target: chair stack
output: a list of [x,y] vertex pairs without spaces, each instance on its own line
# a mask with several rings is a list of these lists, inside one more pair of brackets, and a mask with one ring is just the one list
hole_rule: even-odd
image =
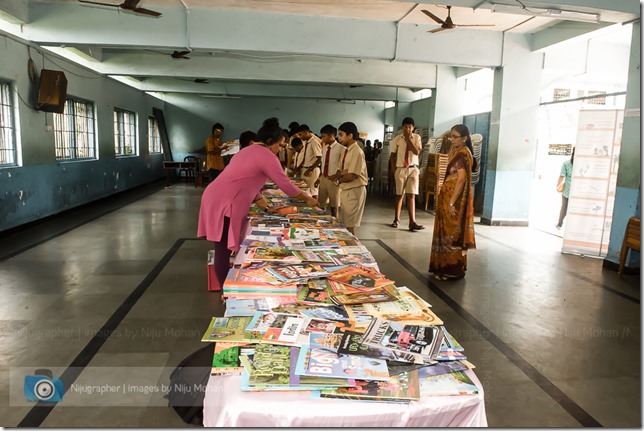
[[473,156],[477,163],[477,169],[472,174],[472,185],[476,185],[480,179],[480,166],[482,149],[483,137],[481,134],[472,134],[471,137],[473,149]]
[[448,154],[432,153],[428,153],[427,167],[425,173],[425,179],[424,183],[425,191],[425,211],[427,211],[430,194],[437,196],[445,178],[448,161]]

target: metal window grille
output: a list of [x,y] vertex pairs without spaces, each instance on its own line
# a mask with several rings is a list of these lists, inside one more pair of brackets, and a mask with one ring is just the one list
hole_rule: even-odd
[[158,124],[156,118],[152,116],[148,118],[148,138],[149,154],[157,154],[162,153],[161,141],[159,131]]
[[572,153],[572,144],[549,144],[548,147],[548,155],[553,155],[570,156]]
[[570,97],[571,93],[570,89],[565,89],[555,88],[553,92],[553,101],[557,101],[567,99],[571,98]]
[[[588,104],[601,105],[606,105],[606,97],[594,97],[586,100],[587,105]],[[589,91],[587,96],[597,96],[604,95],[607,93],[604,91]]]
[[55,152],[57,160],[96,159],[95,117],[93,103],[73,98],[67,98],[63,114],[53,113],[54,127]]
[[8,166],[16,164],[16,148],[13,109],[13,106],[11,97],[10,84],[5,82],[0,82],[0,166]]
[[136,114],[133,112],[120,109],[114,109],[114,126],[115,154],[118,156],[128,156],[137,154],[136,135]]

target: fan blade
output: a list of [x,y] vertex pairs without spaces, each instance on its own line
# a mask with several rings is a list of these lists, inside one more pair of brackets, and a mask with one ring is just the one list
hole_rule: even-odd
[[444,21],[432,13],[427,10],[421,10],[423,13],[435,21],[440,24],[444,24]]
[[151,10],[143,8],[135,8],[130,10],[136,13],[143,14],[156,17],[161,16],[162,14],[158,12]]
[[428,33],[434,33],[449,29],[450,28],[439,27],[439,28],[432,30],[428,31]]
[[185,57],[185,55],[190,53],[192,51],[174,51],[171,55],[172,58],[179,59],[189,59],[189,57]]
[[125,0],[120,6],[121,8],[129,10],[133,10],[137,7],[141,0]]
[[84,0],[79,0],[79,2],[88,4],[101,5],[115,7],[119,7],[119,5],[115,4],[114,4],[99,2]]
[[456,27],[485,27],[496,26],[493,24],[482,24],[478,25],[474,24],[470,25],[464,24],[455,24]]

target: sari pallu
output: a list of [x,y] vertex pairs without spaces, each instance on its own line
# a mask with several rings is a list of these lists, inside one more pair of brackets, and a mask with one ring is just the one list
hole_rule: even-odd
[[[435,207],[436,211],[430,258],[429,272],[450,278],[463,278],[467,267],[467,249],[476,249],[474,234],[474,210],[472,184],[472,156],[468,148],[464,146],[458,150],[450,160],[447,167],[446,177],[437,198]],[[456,219],[449,214],[449,203],[454,191],[457,181],[457,172],[460,168],[466,170],[466,181],[462,191],[454,205],[457,214]]]

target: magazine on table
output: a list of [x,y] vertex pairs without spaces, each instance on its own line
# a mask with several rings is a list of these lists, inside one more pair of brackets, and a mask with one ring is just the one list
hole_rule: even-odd
[[362,338],[364,344],[379,348],[383,348],[395,351],[411,353],[417,356],[416,363],[426,362],[435,359],[439,352],[443,337],[443,332],[437,326],[430,326],[408,325],[400,322],[396,322],[378,318],[374,318]]
[[237,342],[250,341],[257,342],[258,340],[256,336],[246,331],[246,329],[252,318],[247,316],[240,317],[213,317],[206,331],[202,337],[201,341],[206,342],[232,341]]
[[304,344],[308,341],[308,335],[304,330],[306,324],[308,319],[303,316],[284,314],[275,314],[274,320],[272,321],[261,339],[261,343],[277,344],[291,346],[298,346]]
[[280,296],[256,298],[252,299],[236,298],[230,298],[226,300],[226,308],[224,317],[247,316],[254,316],[256,311],[268,311],[283,304],[296,304],[296,299],[294,295],[288,296]]
[[452,351],[463,352],[464,350],[463,346],[453,337],[451,333],[448,332],[444,325],[440,327],[444,334],[444,342],[440,350],[448,351]]
[[240,355],[250,354],[254,351],[255,345],[245,342],[216,342],[214,348],[214,352],[212,364],[211,375],[221,376],[230,375],[241,375],[243,370],[240,360]]
[[351,305],[381,302],[390,302],[397,299],[397,288],[392,284],[374,288],[368,288],[363,290],[355,289],[347,289],[343,292],[336,292],[331,295],[331,300],[339,305]]
[[339,321],[348,321],[348,315],[345,307],[331,306],[306,305],[304,304],[282,304],[282,305],[272,308],[271,311],[287,314],[300,314],[312,318],[316,318]]
[[319,395],[322,398],[334,398],[370,401],[407,403],[411,401],[420,399],[420,384],[417,370],[401,373],[391,377],[388,381],[370,381],[356,380],[356,387],[329,389],[322,390]]
[[293,251],[287,250],[281,247],[264,247],[262,248],[253,248],[249,250],[247,260],[257,262],[257,261],[280,262],[295,262],[299,264],[300,260],[294,256]]
[[419,371],[420,386],[421,396],[434,396],[457,395],[474,395],[479,393],[479,389],[473,381],[466,375],[464,371],[458,371],[445,374],[433,375],[426,375],[422,367]]
[[369,358],[360,356],[338,355],[335,351],[317,347],[301,346],[295,373],[299,375],[311,375],[325,377],[351,378],[365,380],[374,380],[389,381],[389,376],[386,363],[383,359]]
[[412,363],[416,362],[416,356],[407,352],[401,352],[383,348],[366,345],[362,341],[363,333],[348,331],[343,334],[337,349],[338,354],[365,356],[366,357],[383,359],[389,361]]
[[366,289],[364,288],[376,288],[391,284],[395,282],[386,278],[381,274],[363,267],[353,266],[346,266],[346,267],[333,271],[329,271],[329,279],[343,284],[350,287]]
[[298,287],[297,302],[303,304],[325,306],[331,306],[335,304],[330,297],[330,287],[327,280],[328,279],[321,278],[317,279],[311,279],[305,284]]
[[314,278],[324,277],[328,275],[327,270],[318,264],[312,263],[298,263],[300,264],[284,265],[278,265],[274,264],[266,268],[266,270],[279,280],[283,282],[303,280]]
[[430,325],[442,325],[443,321],[431,311],[430,305],[407,287],[397,287],[398,299],[393,301],[373,303],[366,303],[364,306],[367,313],[375,317],[381,318],[392,321],[396,321],[408,324],[425,326]]

